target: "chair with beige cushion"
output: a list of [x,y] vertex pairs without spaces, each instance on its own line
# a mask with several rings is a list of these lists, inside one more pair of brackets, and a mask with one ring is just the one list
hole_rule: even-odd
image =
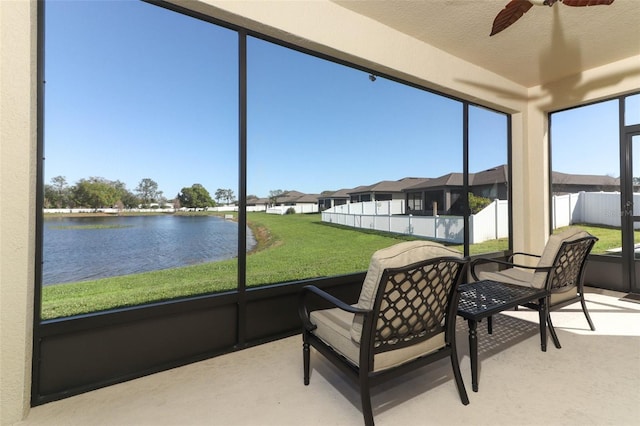
[[[314,286],[306,286],[301,292],[299,310],[303,325],[303,346],[304,384],[309,385],[310,367],[310,345],[359,384],[365,425],[373,425],[373,416],[369,388],[389,376],[396,376],[449,356],[457,388],[463,404],[469,403],[460,372],[456,349],[455,328],[458,297],[457,289],[466,261],[459,252],[429,241],[412,241],[399,244],[374,252],[356,305],[349,305]],[[334,307],[312,311],[310,305],[318,298]]]
[[[583,275],[587,258],[593,246],[598,239],[587,232],[576,228],[571,228],[561,233],[551,235],[541,256],[525,253],[514,253],[509,261],[503,261],[496,259],[479,258],[472,261],[470,265],[471,273],[475,280],[489,280],[522,286],[548,289],[547,311],[565,305],[570,302],[580,300],[583,312],[592,331],[595,328],[587,310],[583,290]],[[537,265],[532,266],[517,264],[512,261],[514,256],[526,256],[538,258]],[[498,271],[484,271],[478,266],[488,263],[497,264],[508,268]],[[523,306],[538,310],[543,309],[538,303],[528,303]],[[556,347],[560,348],[560,344],[552,326],[551,333]],[[550,314],[546,319],[551,323]]]

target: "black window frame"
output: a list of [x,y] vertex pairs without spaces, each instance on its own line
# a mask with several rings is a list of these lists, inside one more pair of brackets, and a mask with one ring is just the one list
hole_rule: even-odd
[[[238,294],[246,291],[245,275],[246,263],[246,222],[247,190],[246,186],[247,162],[247,48],[246,41],[248,37],[254,37],[308,55],[376,75],[407,86],[460,102],[464,107],[463,140],[464,185],[456,193],[464,194],[470,191],[468,180],[468,106],[478,106],[505,115],[508,120],[508,154],[509,174],[511,174],[511,116],[507,113],[476,104],[414,84],[380,72],[338,59],[238,26],[175,4],[170,4],[160,0],[140,0],[140,1],[238,32],[239,70],[239,85],[238,89],[239,105],[239,187],[238,204],[239,210],[238,219],[239,223],[238,248]],[[38,135],[38,175],[37,184],[38,208],[36,246],[37,250],[36,263],[36,273],[38,282],[36,286],[36,298],[39,306],[41,294],[39,290],[42,270],[42,204],[44,183],[43,178],[43,161],[44,143],[42,131]],[[38,21],[39,53],[38,51],[39,75],[38,81],[43,83],[44,67],[44,5],[47,0],[39,0]],[[42,107],[44,92],[44,84],[39,84],[39,106],[38,110],[39,128],[42,129],[44,112]],[[351,202],[368,201],[373,199],[372,193],[363,193],[351,196]],[[468,222],[469,208],[464,196],[463,205],[460,209]],[[423,204],[427,203],[424,198],[432,199],[428,196],[429,191],[422,191]],[[468,254],[468,235],[465,235],[465,254]],[[444,200],[439,198],[439,210],[442,211]],[[383,194],[383,199],[392,199],[391,194]],[[42,322],[38,312],[36,318],[38,323]],[[509,186],[509,200],[511,200],[511,190]],[[428,206],[423,205],[423,211]],[[509,246],[511,250],[511,236]]]
[[[338,59],[322,53],[313,51],[178,5],[159,0],[140,0],[140,1],[238,32],[239,71],[239,134],[238,239],[238,279],[236,291],[209,294],[181,299],[172,299],[160,302],[43,321],[40,314],[41,304],[44,175],[43,171],[44,135],[44,45],[45,35],[44,22],[46,0],[37,0],[37,94],[38,98],[37,113],[38,128],[37,141],[36,221],[34,303],[32,381],[32,405],[37,405],[154,372],[250,346],[292,334],[290,330],[247,336],[247,311],[250,304],[261,297],[272,298],[290,291],[296,291],[303,283],[316,282],[322,285],[339,287],[362,279],[364,272],[355,273],[350,276],[331,277],[297,283],[275,284],[254,289],[246,287],[247,163],[247,37],[254,37],[305,54],[382,77],[401,84],[460,102],[463,107],[463,157],[464,193],[469,193],[468,166],[468,108],[475,104],[357,64]],[[229,305],[236,306],[235,344],[216,349],[211,349],[196,355],[185,355],[179,360],[165,360],[160,364],[143,368],[136,372],[120,373],[109,379],[98,379],[94,384],[78,386],[71,389],[53,390],[49,393],[43,392],[41,382],[43,375],[41,368],[43,346],[48,339],[68,333],[85,333],[135,321],[154,321],[161,318],[192,312],[205,307]],[[511,182],[511,114],[478,105],[507,116],[507,133],[509,178]],[[469,213],[468,202],[464,200],[465,214],[464,254],[469,256]],[[512,226],[511,187],[509,187],[509,251],[512,247]],[[365,194],[350,197],[359,198]]]

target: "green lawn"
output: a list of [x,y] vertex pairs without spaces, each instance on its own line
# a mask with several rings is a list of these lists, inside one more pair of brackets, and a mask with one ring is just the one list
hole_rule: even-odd
[[[577,224],[572,227],[577,227],[586,231],[595,236],[599,239],[594,246],[591,253],[594,254],[609,254],[606,250],[620,248],[622,244],[622,236],[620,228],[614,228],[581,224]],[[635,241],[640,241],[640,231],[634,231]],[[570,228],[568,227],[563,227],[555,230],[554,233],[558,233]]]
[[[270,215],[263,213],[249,213],[248,219],[249,224],[258,241],[258,246],[247,256],[247,285],[254,286],[311,278],[346,274],[366,270],[371,256],[374,251],[402,241],[416,239],[408,236],[356,229],[323,223],[319,214],[303,215]],[[42,319],[49,319],[194,295],[235,290],[237,280],[237,259],[223,261],[82,282],[44,286],[42,294]],[[619,231],[585,226],[586,230],[600,238],[598,250],[604,252],[605,248],[619,247]],[[472,255],[508,249],[508,239],[501,239],[473,245],[470,250]],[[462,252],[462,245],[453,246]]]

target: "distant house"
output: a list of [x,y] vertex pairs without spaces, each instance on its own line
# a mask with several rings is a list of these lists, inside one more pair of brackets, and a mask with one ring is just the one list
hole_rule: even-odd
[[293,206],[297,203],[295,202],[302,197],[308,195],[297,191],[287,191],[278,196],[274,204],[276,206]]
[[[449,173],[437,178],[428,179],[404,190],[407,202],[407,213],[418,215],[462,215],[464,207],[463,201],[464,185],[462,173]],[[508,170],[506,164],[480,172],[469,174],[469,192],[481,197],[492,199],[508,199]]]
[[296,213],[311,213],[318,212],[318,194],[306,194],[296,191],[287,191],[276,198],[275,202],[272,201],[270,206],[267,210],[268,213],[285,214],[289,208],[293,208]]
[[[288,208],[293,207],[297,213],[306,213],[322,211],[333,207],[350,203],[377,201],[404,200],[407,214],[422,215],[463,215],[464,186],[463,173],[449,173],[435,178],[424,178],[408,177],[394,181],[384,180],[371,185],[364,185],[351,189],[341,189],[337,191],[326,191],[321,194],[306,194],[296,191],[287,191],[278,197],[275,203],[267,198],[247,200],[247,205],[263,205],[275,213],[284,214]],[[553,193],[557,195],[568,193],[603,191],[608,192],[619,191],[620,185],[619,179],[607,176],[583,175],[576,175],[553,172]],[[505,164],[475,173],[469,173],[468,191],[477,196],[490,199],[508,199],[508,168]]]
[[431,179],[427,179],[423,182],[412,186],[404,190],[404,195],[407,202],[407,213],[418,215],[449,214],[457,215],[462,214],[462,206],[460,201],[463,191],[463,175],[460,173],[450,173],[440,177]]
[[339,205],[343,205],[348,203],[350,199],[350,193],[354,189],[341,189],[337,191],[326,191],[321,194],[318,198],[318,203],[320,211],[322,211]]
[[[445,215],[463,215],[462,194],[463,196],[463,173],[450,173],[440,177],[426,180],[424,183],[415,185],[405,190],[407,205],[407,212],[411,214],[426,215],[440,214]],[[552,172],[552,191],[555,196],[569,193],[590,192],[614,192],[620,190],[620,180],[609,176],[568,174],[557,172]],[[508,168],[505,164],[479,172],[469,174],[469,191],[477,196],[492,199],[508,199]]]
[[305,213],[318,212],[319,210],[318,197],[320,196],[317,194],[303,194],[295,200],[294,208],[295,208],[297,213]]
[[561,195],[571,193],[577,193],[582,191],[589,192],[613,192],[620,191],[620,179],[608,176],[596,175],[589,175],[567,174],[553,171],[552,174],[552,193],[555,195]]
[[349,193],[351,203],[373,201],[388,201],[390,200],[405,199],[405,194],[403,191],[407,188],[423,183],[429,179],[421,178],[408,177],[395,181],[383,181],[367,186],[361,186],[354,189]]
[[496,167],[479,172],[470,174],[470,188],[472,193],[477,196],[492,199],[508,199],[508,167],[505,165],[501,165]]
[[265,211],[268,207],[270,202],[268,198],[261,198],[251,197],[253,198],[248,198],[246,202],[247,208],[248,210],[253,211]]

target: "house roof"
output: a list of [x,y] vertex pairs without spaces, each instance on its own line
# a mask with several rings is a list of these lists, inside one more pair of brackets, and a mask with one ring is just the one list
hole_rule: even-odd
[[345,198],[349,198],[349,194],[354,190],[352,189],[348,189],[344,188],[333,192],[329,192],[321,194],[318,198],[321,199],[326,199]]
[[428,179],[424,181],[411,186],[405,189],[405,191],[411,191],[423,189],[429,189],[445,187],[458,186],[463,186],[463,177],[462,173],[449,173],[442,176],[432,179]]
[[[508,169],[506,165],[502,165],[479,172],[469,174],[469,186],[478,186],[499,183],[506,183],[508,180]],[[425,189],[431,189],[447,187],[463,187],[463,173],[449,173],[433,179],[426,179],[423,183],[419,183],[408,188],[406,188],[406,191],[415,191]]]
[[504,183],[508,182],[508,167],[505,165],[501,165],[481,172],[473,173],[470,177],[470,185],[476,186],[492,184],[499,183]]
[[305,194],[294,200],[298,203],[317,203],[319,198],[320,198],[319,194]]
[[279,204],[282,203],[318,203],[319,194],[306,194],[298,191],[292,190],[290,191],[286,191],[280,196],[279,196],[277,200]]
[[427,178],[423,178],[407,177],[402,179],[394,181],[386,180],[367,186],[358,187],[350,192],[350,194],[356,194],[376,192],[400,192],[412,186],[424,183],[431,179]]
[[247,204],[250,205],[260,205],[265,204],[265,205],[270,203],[270,200],[267,198],[250,198],[252,199],[247,199]]
[[[406,192],[430,189],[438,189],[446,187],[463,187],[463,174],[455,172],[446,174],[436,178],[421,178],[409,177],[394,181],[386,180],[370,185],[365,185],[350,189],[345,188],[322,195],[316,194],[306,194],[296,191],[287,191],[277,199],[279,203],[317,203],[319,199],[338,198],[349,198],[350,195],[377,192]],[[620,186],[620,179],[608,176],[567,174],[559,172],[553,172],[553,184],[604,186]],[[475,186],[489,185],[508,182],[508,165],[500,165],[489,169],[469,175],[469,186]],[[260,199],[260,202],[268,203],[269,199]]]
[[552,184],[573,185],[582,185],[605,186],[620,186],[620,179],[608,176],[596,175],[589,175],[569,174],[558,172],[552,172]]

